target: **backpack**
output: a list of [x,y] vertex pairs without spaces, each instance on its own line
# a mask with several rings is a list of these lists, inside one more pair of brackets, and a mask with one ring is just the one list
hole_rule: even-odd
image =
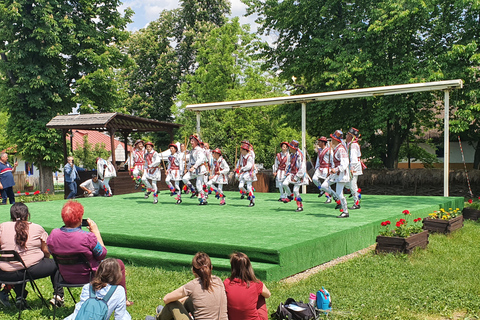
[[279,305],[276,312],[271,314],[271,316],[273,319],[280,320],[293,320],[293,317],[291,313],[285,306],[283,303],[279,303],[281,304]]
[[112,285],[106,295],[102,298],[98,298],[95,293],[92,286],[89,284],[89,290],[90,296],[82,305],[75,318],[75,320],[108,320],[108,301],[113,294],[118,285]]
[[280,304],[276,312],[272,314],[272,318],[279,320],[285,320],[283,319],[294,320],[309,320],[316,319],[317,315],[316,311],[315,311],[314,307],[309,304],[304,303],[301,301],[296,302],[293,298],[288,298],[285,302],[285,304],[280,303]]
[[318,291],[317,292],[316,298],[317,308],[321,310],[328,311],[332,310],[332,306],[331,297],[328,291],[323,287],[322,288],[322,289]]

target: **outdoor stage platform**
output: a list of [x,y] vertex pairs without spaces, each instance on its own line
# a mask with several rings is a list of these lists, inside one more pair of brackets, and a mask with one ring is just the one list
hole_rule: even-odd
[[[226,192],[227,206],[218,206],[219,201],[211,195],[207,206],[199,206],[197,200],[184,195],[182,204],[176,206],[174,198],[166,190],[159,194],[159,203],[154,206],[152,197],[145,201],[142,193],[118,195],[109,198],[101,197],[77,199],[85,206],[85,218],[91,218],[97,223],[108,251],[108,256],[119,258],[136,265],[153,266],[171,269],[190,268],[193,255],[198,251],[204,251],[210,255],[215,270],[230,271],[228,256],[234,251],[244,252],[250,257],[257,276],[263,280],[278,280],[367,247],[374,244],[381,222],[388,219],[394,223],[403,216],[402,210],[411,211],[410,221],[418,217],[423,217],[440,208],[463,208],[463,197],[428,197],[364,195],[360,210],[350,210],[350,218],[338,219],[339,210],[334,210],[335,203],[324,204],[325,198],[318,198],[316,193],[303,195],[305,211],[299,213],[295,212],[296,206],[294,201],[288,204],[278,202],[279,193],[257,193],[255,207],[248,207],[248,200],[240,200],[238,192]],[[31,215],[31,221],[42,225],[48,232],[63,225],[60,214],[64,201],[28,203]],[[0,207],[0,221],[7,221],[9,217],[9,205]]]

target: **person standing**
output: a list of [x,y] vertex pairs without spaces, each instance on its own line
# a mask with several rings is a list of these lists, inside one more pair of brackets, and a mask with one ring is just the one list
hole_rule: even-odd
[[[144,172],[142,180],[145,185],[147,189],[145,193],[145,199],[148,199],[149,195],[153,192],[154,202],[152,203],[157,204],[158,202],[158,192],[157,181],[161,181],[161,173],[160,166],[161,158],[158,153],[154,149],[154,143],[150,142],[145,143],[146,150],[145,157]],[[149,181],[150,178],[151,184]]]
[[[340,130],[336,130],[335,133],[330,135],[332,139],[332,166],[330,169],[330,174],[326,180],[321,184],[322,190],[331,194],[337,199],[337,204],[341,205],[341,214],[336,218],[348,218],[349,216],[346,197],[345,197],[343,191],[345,184],[350,181],[348,153],[343,142],[343,132]],[[336,183],[336,191],[332,191],[331,185]]]
[[64,179],[65,183],[67,183],[70,190],[70,192],[68,196],[67,195],[67,199],[74,199],[77,193],[77,183],[76,181],[80,179],[78,172],[79,171],[85,171],[85,169],[79,167],[74,164],[74,158],[73,156],[69,156],[68,158],[67,156],[67,163],[64,167]]
[[134,146],[134,150],[131,159],[133,160],[132,177],[135,182],[135,189],[137,189],[141,185],[145,161],[144,157],[145,153],[144,141],[140,139],[135,142]]
[[[168,158],[168,166],[165,181],[171,192],[171,196],[176,195],[175,199],[179,205],[182,202],[181,197],[181,191],[179,183],[182,179],[183,166],[182,160],[178,152],[178,146],[172,142],[169,147],[171,154]],[[174,181],[174,186],[171,181]]]
[[[228,179],[227,175],[230,169],[227,163],[223,157],[222,158],[222,154],[221,149],[217,148],[212,151],[213,162],[212,165],[212,173],[207,184],[207,188],[211,191],[215,192],[215,197],[220,200],[220,205],[225,205],[225,196],[223,192],[223,185],[228,183]],[[217,186],[213,185],[217,183]]]
[[[293,199],[295,199],[297,206],[296,212],[303,211],[303,201],[300,195],[300,186],[308,184],[308,177],[306,169],[306,161],[302,151],[300,150],[298,141],[292,140],[289,144],[291,154],[290,162],[289,166],[287,170],[287,175],[283,183],[285,188],[288,195],[284,202],[284,203],[288,203]],[[288,184],[294,184],[293,193],[292,195]]]
[[2,200],[2,205],[6,205],[7,197],[11,205],[15,203],[15,196],[13,191],[13,187],[15,184],[13,173],[15,173],[18,162],[14,163],[13,168],[8,161],[8,154],[3,151],[0,155],[0,185]]
[[[204,175],[207,174],[206,162],[206,158],[205,153],[203,149],[200,145],[200,139],[195,134],[190,137],[190,142],[192,146],[192,150],[190,155],[189,168],[187,172],[183,177],[183,181],[192,192],[196,192],[199,201],[199,205],[207,205],[206,197],[205,193],[203,189],[204,179]],[[196,191],[190,181],[190,180],[196,178]]]
[[315,172],[312,178],[313,183],[315,184],[320,191],[319,198],[325,193],[326,199],[325,203],[331,203],[332,201],[331,196],[327,193],[321,189],[321,185],[324,180],[328,177],[329,173],[330,166],[331,160],[331,150],[326,137],[323,136],[318,139],[318,143],[315,147],[317,148],[317,159],[316,163]]
[[361,151],[358,142],[360,135],[358,129],[352,127],[348,132],[346,139],[348,155],[349,155],[351,180],[350,179],[349,187],[354,200],[354,205],[349,209],[360,209],[360,199],[361,197],[357,183],[358,181],[358,176],[363,174],[362,165],[360,158],[361,156]]
[[[241,154],[240,161],[241,159],[240,167],[236,171],[239,178],[239,190],[242,195],[242,199],[245,194],[249,194],[248,195],[247,199],[250,200],[249,207],[253,207],[255,204],[255,197],[253,189],[252,183],[257,180],[255,172],[255,160],[254,153],[250,151],[250,146],[246,143],[241,144]],[[246,188],[244,187],[246,183]]]
[[285,189],[283,185],[283,181],[285,180],[287,166],[290,161],[290,153],[288,152],[289,148],[288,146],[288,142],[281,142],[280,145],[281,149],[280,153],[276,154],[273,170],[273,174],[276,179],[276,186],[280,192],[280,197],[278,201],[283,201],[287,198],[287,194]]
[[116,177],[116,172],[115,168],[111,162],[102,158],[99,157],[96,159],[97,163],[97,173],[99,177],[102,181],[104,190],[105,190],[105,196],[109,197],[113,196],[110,185],[109,184],[110,179]]

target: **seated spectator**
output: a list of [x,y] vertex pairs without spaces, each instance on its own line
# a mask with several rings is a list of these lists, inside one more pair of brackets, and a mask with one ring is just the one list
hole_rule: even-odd
[[[79,253],[83,253],[90,263],[91,267],[96,271],[101,261],[106,257],[107,251],[96,223],[92,219],[87,219],[89,226],[87,227],[90,232],[86,232],[81,229],[82,220],[84,212],[84,207],[79,203],[75,201],[67,201],[63,207],[61,213],[64,226],[58,229],[53,229],[47,241],[49,251],[53,254],[65,255]],[[60,272],[65,281],[78,284],[90,282],[90,276],[88,268],[83,264],[75,265],[59,265]],[[118,260],[122,273],[122,280],[119,284],[125,288],[125,296],[127,293],[125,279],[125,267],[122,261]],[[127,300],[127,307],[134,303]]]
[[98,179],[97,175],[92,175],[92,178],[87,180],[80,184],[80,188],[84,191],[85,195],[90,197],[97,196],[99,195],[99,191],[102,186],[103,186],[102,182]]
[[[35,279],[50,277],[53,287],[54,297],[56,293],[60,299],[63,300],[63,288],[58,288],[56,284],[59,278],[58,271],[54,261],[48,257],[50,256],[46,243],[48,235],[42,226],[29,222],[30,214],[27,206],[23,203],[16,202],[10,208],[11,221],[5,222],[0,224],[0,246],[1,250],[13,250],[17,251],[23,260],[31,275]],[[16,281],[23,280],[23,272],[18,272],[24,268],[20,263],[13,263],[2,261],[0,263],[0,275],[3,280]],[[22,297],[22,284],[13,286],[16,294],[16,304],[17,308],[27,309],[28,306],[25,300],[28,292],[25,290]],[[6,306],[10,306],[8,295],[8,289],[4,289],[0,294],[0,303]],[[49,302],[54,303],[54,298]]]
[[270,297],[271,293],[261,281],[256,278],[248,256],[241,252],[237,252],[230,255],[231,271],[231,276],[224,281],[225,289],[227,296],[228,316],[229,320],[268,320],[268,314],[265,299]]
[[[210,258],[206,253],[200,252],[194,256],[192,263],[192,269],[195,279],[175,290],[169,293],[163,298],[166,307],[158,306],[156,320],[169,320],[192,319],[189,314],[190,312],[195,320],[227,320],[227,301],[223,284],[220,278],[211,274],[212,267]],[[152,320],[156,317],[147,316],[145,320]]]
[[[90,296],[90,287],[92,287],[97,297],[101,299],[107,294],[113,285],[119,285],[122,280],[122,274],[120,265],[116,259],[109,258],[102,261],[99,266],[94,277],[90,283],[83,286],[80,297],[80,301],[76,304],[74,312],[63,320],[74,320],[82,305]],[[108,314],[107,319],[110,319],[111,314],[115,311],[114,318],[116,320],[131,320],[131,316],[126,309],[126,299],[125,292],[121,286],[118,286],[113,293],[107,303],[108,309]]]

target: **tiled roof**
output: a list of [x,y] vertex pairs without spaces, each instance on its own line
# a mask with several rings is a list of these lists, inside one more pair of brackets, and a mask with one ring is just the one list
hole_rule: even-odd
[[[98,143],[105,143],[105,150],[111,151],[110,136],[98,131],[86,130],[73,130],[73,149],[76,150],[78,148],[83,146],[83,141],[85,134],[88,138],[88,142],[94,146]],[[114,140],[114,146],[116,150],[120,145],[122,149],[124,148],[123,143],[116,138]],[[129,145],[127,145],[129,153],[133,148]],[[70,136],[68,133],[67,136],[68,141],[70,140]]]

